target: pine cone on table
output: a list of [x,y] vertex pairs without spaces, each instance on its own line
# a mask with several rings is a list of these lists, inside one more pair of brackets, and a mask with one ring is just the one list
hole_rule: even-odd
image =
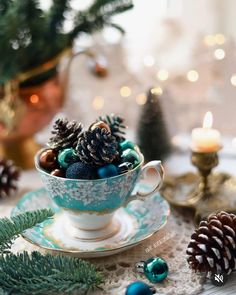
[[68,148],[75,148],[77,144],[78,140],[83,128],[81,123],[77,123],[76,121],[72,121],[70,122],[66,119],[57,119],[54,124],[52,134],[53,136],[49,139],[48,146],[54,149],[58,150]]
[[1,157],[0,160],[0,198],[10,196],[11,193],[17,189],[17,182],[19,178],[20,174],[20,169],[17,167],[15,165],[13,161],[5,159]]
[[125,132],[126,126],[125,127],[124,122],[125,120],[121,117],[114,114],[110,115],[102,116],[99,117],[98,121],[102,121],[106,123],[110,127],[111,133],[116,139],[119,143],[120,142],[125,140],[124,134],[125,136]]
[[206,221],[201,221],[197,230],[192,234],[190,242],[187,248],[188,260],[189,265],[193,270],[201,272],[205,272],[209,274],[216,273],[222,273],[229,274],[236,269],[236,215],[227,213],[222,211],[222,212],[215,214],[210,215]]
[[97,165],[101,166],[113,162],[117,158],[119,154],[118,149],[118,144],[115,137],[111,135],[111,133],[104,128],[94,128],[96,129],[86,131],[79,137],[78,144],[76,148],[76,152],[81,161],[88,164]]

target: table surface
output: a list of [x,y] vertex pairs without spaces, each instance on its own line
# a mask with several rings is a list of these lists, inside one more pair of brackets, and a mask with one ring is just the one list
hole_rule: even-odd
[[[19,185],[19,192],[18,196],[1,201],[1,217],[10,213],[11,209],[24,192],[37,188],[41,187],[42,185],[41,181],[36,171],[32,170],[24,171],[22,174]],[[195,167],[191,166],[190,159],[189,155],[185,153],[175,153],[166,161],[165,165],[166,173],[169,174],[179,174],[184,173],[188,171],[195,171]],[[205,283],[202,291],[198,290],[190,294],[215,295],[228,295],[235,294],[236,292],[231,290],[236,289],[236,276],[232,275],[230,280],[225,286],[221,287],[215,287],[209,282]],[[221,171],[222,171],[236,175],[236,156],[234,157],[224,157],[220,158],[220,165],[215,169]],[[171,294],[170,288],[165,292],[165,288],[161,288],[158,294]],[[187,294],[186,289],[185,291],[178,293],[175,294]],[[105,294],[117,294],[116,291]],[[126,254],[128,258],[129,253],[126,253]],[[19,248],[16,250],[20,250]],[[186,247],[186,245],[183,246]]]

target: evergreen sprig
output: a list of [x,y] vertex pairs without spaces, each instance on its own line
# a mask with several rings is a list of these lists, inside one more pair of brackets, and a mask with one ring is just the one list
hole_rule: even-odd
[[96,271],[95,266],[80,259],[60,255],[54,256],[51,254],[43,255],[38,252],[34,252],[30,255],[26,252],[16,255],[11,253],[4,256],[0,257],[0,285],[4,290],[10,294],[73,294],[85,294],[89,291],[98,288],[98,285],[102,283],[102,277],[100,273]]
[[14,216],[10,219],[11,218],[4,218],[0,219],[0,254],[8,252],[12,245],[15,239],[27,229],[31,228],[36,225],[42,222],[46,219],[52,217],[54,213],[49,209],[39,209],[41,210],[30,211]]
[[[82,33],[92,34],[94,31],[99,30],[107,26],[112,26],[122,31],[122,28],[112,22],[112,16],[132,8],[132,0],[95,0],[86,10],[74,12],[75,16],[72,19],[72,29],[66,33],[63,29],[67,16],[71,13],[70,0],[53,0],[52,5],[48,11],[42,9],[39,4],[39,0],[26,0],[22,1],[4,0],[0,0],[0,54],[1,58],[0,63],[0,85],[15,77],[20,73],[34,68],[48,61],[67,48],[72,46],[74,39]],[[31,79],[30,83],[32,84],[43,80],[41,75],[35,80]],[[51,75],[55,73],[55,69],[53,69],[45,76]]]

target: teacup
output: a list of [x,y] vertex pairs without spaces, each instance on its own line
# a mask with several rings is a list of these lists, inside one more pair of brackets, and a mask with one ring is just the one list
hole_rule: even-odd
[[[141,161],[140,164],[133,169],[125,173],[108,178],[91,180],[71,179],[59,177],[51,175],[42,169],[39,165],[39,157],[43,150],[40,150],[35,157],[35,165],[41,176],[43,182],[50,196],[56,205],[60,207],[68,218],[70,224],[74,229],[79,231],[81,236],[81,231],[96,231],[97,238],[99,236],[98,231],[100,231],[102,236],[104,232],[113,234],[115,226],[112,222],[112,218],[115,212],[120,208],[125,206],[131,201],[137,199],[143,200],[145,198],[158,191],[162,184],[164,175],[164,170],[160,161],[152,161],[144,165],[144,156],[139,152]],[[150,192],[140,192],[142,191],[133,192],[134,188],[141,176],[146,175],[146,172],[150,169],[154,169],[157,174],[155,187]],[[88,237],[91,235],[86,235],[84,236]]]

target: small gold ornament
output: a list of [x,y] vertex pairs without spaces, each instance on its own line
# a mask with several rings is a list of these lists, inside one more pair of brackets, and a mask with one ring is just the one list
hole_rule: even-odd
[[95,128],[99,128],[103,129],[102,128],[106,129],[110,134],[111,132],[111,131],[110,127],[106,123],[102,121],[100,121],[93,123],[89,128],[92,132]]

